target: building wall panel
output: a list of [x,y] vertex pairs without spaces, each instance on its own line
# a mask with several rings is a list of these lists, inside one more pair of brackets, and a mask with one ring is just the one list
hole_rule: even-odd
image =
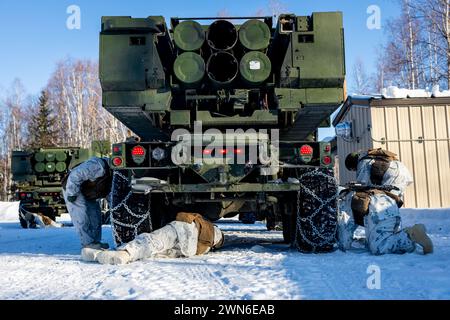
[[439,104],[439,98],[433,99],[416,99],[414,104],[409,104],[403,99],[397,101],[389,100],[379,100],[371,107],[354,105],[350,107],[349,111],[341,121],[353,121],[356,140],[347,142],[338,137],[338,155],[340,159],[340,170],[341,184],[355,179],[354,174],[348,172],[344,165],[345,156],[350,152],[380,147],[389,150],[398,154],[400,159],[412,173],[415,183],[408,188],[405,195],[405,207],[429,208],[450,207],[450,104]]

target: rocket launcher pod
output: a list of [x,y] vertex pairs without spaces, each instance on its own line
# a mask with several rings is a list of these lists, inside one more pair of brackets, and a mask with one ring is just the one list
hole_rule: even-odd
[[207,40],[210,47],[216,50],[229,50],[233,48],[236,44],[238,39],[238,35],[235,26],[230,22],[226,20],[218,20],[213,23],[210,26],[207,33]]
[[269,45],[271,37],[271,32],[267,24],[259,20],[253,19],[247,21],[240,27],[239,32],[239,41],[243,47],[249,50],[262,50],[266,49]]
[[189,86],[193,86],[200,82],[203,78],[205,73],[205,63],[203,59],[199,54],[192,52],[185,52],[177,57],[174,63],[173,70],[176,77],[180,82],[184,84]]
[[242,57],[239,67],[240,73],[243,80],[252,85],[256,85],[260,84],[268,79],[271,73],[271,62],[267,55],[259,51],[251,51],[246,54]]
[[184,51],[194,51],[199,50],[202,46],[205,40],[205,33],[201,25],[197,22],[191,20],[187,21],[184,21],[175,27],[173,37],[175,45],[180,49]]
[[238,73],[238,62],[236,58],[230,53],[223,51],[212,54],[207,63],[207,70],[208,76],[212,82],[220,86],[230,84],[236,77]]

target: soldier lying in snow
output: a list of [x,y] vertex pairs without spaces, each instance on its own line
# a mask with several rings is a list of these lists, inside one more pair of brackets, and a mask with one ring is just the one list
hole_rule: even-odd
[[27,224],[27,228],[33,229],[38,228],[58,228],[63,227],[63,224],[54,221],[48,217],[40,213],[34,213],[27,211],[23,208],[19,208],[19,213],[21,217]]
[[343,192],[344,196],[340,204],[338,222],[338,243],[341,250],[350,250],[353,240],[353,235],[358,226],[365,226],[367,247],[372,254],[379,255],[389,253],[401,253],[414,252],[417,243],[423,248],[424,254],[433,252],[433,245],[431,240],[428,236],[424,225],[418,224],[408,228],[401,229],[401,220],[399,208],[403,205],[403,196],[407,186],[413,182],[411,175],[405,166],[398,160],[396,155],[388,151],[380,149],[372,149],[363,154],[353,153],[347,156],[345,163],[348,170],[357,171],[357,183],[362,186],[357,187],[351,186]]
[[207,253],[212,249],[217,249],[223,246],[224,236],[221,230],[210,222],[205,220],[200,214],[179,212],[175,220],[164,227],[150,233],[144,233],[139,235],[133,240],[128,243],[118,247],[116,251],[108,250],[98,250],[90,248],[84,248],[82,251],[82,260],[90,262],[98,262],[102,264],[124,264],[138,260],[154,257],[190,257]]

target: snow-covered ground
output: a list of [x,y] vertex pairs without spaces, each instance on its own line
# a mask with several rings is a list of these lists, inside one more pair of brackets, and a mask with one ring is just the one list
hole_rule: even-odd
[[[338,251],[330,254],[301,254],[280,243],[283,235],[279,232],[267,232],[263,224],[243,225],[233,219],[218,223],[232,243],[221,250],[207,255],[190,259],[160,259],[148,260],[123,266],[105,266],[81,262],[79,258],[79,243],[73,228],[30,230],[21,229],[18,222],[14,222],[14,205],[8,204],[8,209],[0,204],[0,222],[0,232],[0,299],[311,299],[450,299],[450,209],[436,210],[403,210],[404,225],[421,222],[427,225],[435,245],[435,253],[427,256],[416,253],[401,255],[372,256],[363,251],[342,253]],[[368,289],[367,280],[372,274],[373,265],[380,268],[380,289]],[[104,239],[112,245],[111,231],[109,227],[103,227]]]

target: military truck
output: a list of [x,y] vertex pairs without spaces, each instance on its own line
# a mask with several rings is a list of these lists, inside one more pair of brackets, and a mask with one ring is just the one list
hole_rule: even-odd
[[109,156],[111,148],[110,141],[93,141],[90,149],[85,149],[77,147],[64,147],[38,148],[26,150],[17,150],[12,152],[11,166],[13,183],[12,190],[14,193],[14,200],[20,201],[20,212],[19,217],[20,223],[23,228],[28,228],[28,224],[24,217],[26,212],[39,213],[54,220],[63,213],[67,212],[64,200],[62,194],[62,180],[71,168],[94,156]]
[[141,232],[148,232],[169,222],[178,211],[197,212],[212,220],[250,213],[274,223],[282,222],[284,239],[305,252],[326,252],[334,249],[336,230],[336,182],[334,178],[330,143],[317,141],[317,128],[329,125],[329,117],[346,98],[343,18],[341,12],[323,12],[305,16],[282,14],[277,17],[242,17],[170,18],[170,28],[162,16],[135,18],[124,16],[102,16],[100,39],[100,78],[103,94],[103,107],[136,134],[135,138],[112,146],[111,166],[114,170],[112,205],[113,232],[117,243],[128,242]]

